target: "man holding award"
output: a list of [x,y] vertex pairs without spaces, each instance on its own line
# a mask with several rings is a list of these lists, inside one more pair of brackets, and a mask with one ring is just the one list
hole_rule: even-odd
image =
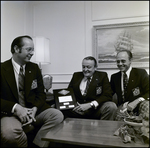
[[113,120],[114,116],[114,114],[117,108],[116,104],[112,101],[112,92],[108,77],[106,72],[96,71],[97,69],[97,62],[95,58],[91,56],[90,56],[83,58],[82,65],[82,72],[75,72],[69,84],[68,88],[74,89],[73,90],[77,103],[77,105],[72,109],[68,110],[64,110],[62,111],[66,118],[67,117],[80,118],[108,120]]

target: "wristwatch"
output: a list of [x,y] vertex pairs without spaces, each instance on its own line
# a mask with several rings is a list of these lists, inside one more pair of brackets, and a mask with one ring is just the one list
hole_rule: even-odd
[[91,102],[90,104],[92,108],[95,108],[94,104]]

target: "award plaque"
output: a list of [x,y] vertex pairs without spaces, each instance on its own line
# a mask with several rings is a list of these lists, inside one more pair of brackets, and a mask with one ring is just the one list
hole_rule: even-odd
[[73,90],[74,89],[69,88],[65,88],[63,89],[54,89],[53,91],[56,107],[57,109],[62,110],[73,109],[76,105],[76,101],[75,96]]

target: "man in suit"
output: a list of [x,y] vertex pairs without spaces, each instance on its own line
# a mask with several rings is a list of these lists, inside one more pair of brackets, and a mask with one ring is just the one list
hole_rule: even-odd
[[[95,58],[91,56],[90,56],[83,58],[82,65],[82,72],[76,72],[74,73],[69,85],[68,88],[72,88],[74,92],[76,100],[77,100],[77,106],[72,110],[68,111],[61,111],[64,113],[65,117],[84,118],[104,120],[113,120],[113,116],[117,108],[116,104],[112,101],[112,92],[108,77],[106,72],[103,72],[97,71],[97,62]],[[86,86],[88,82],[89,84],[88,89],[86,89]]]
[[[114,74],[112,74],[111,79],[110,81],[112,90],[113,90],[113,94],[117,93],[117,106],[119,106],[123,105],[127,107],[128,111],[132,111],[138,114],[138,106],[139,106],[141,101],[148,100],[149,100],[149,76],[146,71],[145,69],[134,68],[133,69],[131,65],[132,61],[132,53],[128,50],[120,50],[117,54],[116,59],[117,65],[120,71]],[[122,87],[124,86],[123,77],[124,73],[126,73],[128,82],[127,81],[127,86],[126,88]],[[132,102],[134,101],[132,108],[127,105],[128,103]]]
[[[63,121],[63,114],[59,110],[52,108],[45,102],[46,96],[44,89],[43,81],[41,72],[37,64],[30,62],[31,57],[33,56],[34,48],[33,39],[29,36],[19,36],[13,40],[11,46],[12,58],[2,63],[1,64],[1,122],[1,139],[4,146],[9,147],[27,147],[28,143],[27,142],[27,137],[23,129],[26,125],[30,127],[33,124],[35,128],[39,128],[39,129],[33,141],[34,145],[38,147],[48,147],[49,143],[41,140],[41,138],[45,136],[51,129],[53,127],[57,125]],[[23,69],[24,84],[19,80],[20,76],[19,70],[22,65]],[[21,89],[20,85],[25,86]],[[23,102],[21,102],[21,97],[22,99]],[[21,92],[23,92],[22,94],[21,96]]]

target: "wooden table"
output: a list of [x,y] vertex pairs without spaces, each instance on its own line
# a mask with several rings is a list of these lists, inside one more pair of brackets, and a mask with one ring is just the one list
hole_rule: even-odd
[[141,145],[133,142],[131,143],[124,144],[119,136],[115,136],[113,135],[114,133],[123,123],[122,121],[118,121],[98,120],[84,119],[70,118],[66,118],[63,122],[54,128],[49,132],[48,132],[46,136],[42,138],[42,140],[60,143],[70,144],[83,146],[100,147],[106,146],[111,147],[148,147],[148,145]]

